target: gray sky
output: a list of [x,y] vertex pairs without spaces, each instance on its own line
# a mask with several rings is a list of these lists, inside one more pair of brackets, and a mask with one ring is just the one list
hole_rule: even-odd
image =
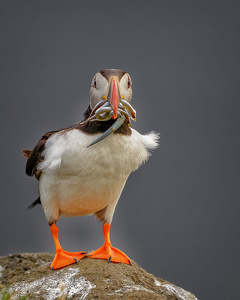
[[[18,252],[54,252],[54,244],[43,211],[39,206],[29,212],[25,208],[38,197],[37,181],[24,175],[26,159],[21,156],[21,149],[31,149],[43,133],[71,125],[80,120],[89,102],[89,89],[92,77],[97,71],[107,68],[120,68],[130,73],[133,81],[133,106],[137,111],[137,123],[132,126],[142,134],[153,130],[161,133],[160,147],[155,151],[147,164],[131,175],[118,204],[113,220],[111,235],[112,243],[123,251],[148,271],[193,292],[200,299],[233,299],[238,297],[240,243],[239,238],[239,147],[239,55],[240,51],[239,28],[239,5],[237,1],[133,1],[72,1],[33,1],[0,1],[0,26],[1,38],[0,61],[1,103],[1,154],[0,255]],[[101,226],[93,217],[64,218],[58,222],[61,244],[69,251],[89,250],[99,248],[103,241]]]

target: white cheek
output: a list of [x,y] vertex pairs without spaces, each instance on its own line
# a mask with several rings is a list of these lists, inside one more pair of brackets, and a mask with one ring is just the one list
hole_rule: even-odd
[[120,81],[120,86],[121,96],[125,98],[123,99],[128,102],[130,102],[132,97],[132,87],[128,88],[128,85],[129,75],[125,74]]
[[100,89],[100,90],[93,87],[91,87],[90,92],[90,106],[92,110],[93,108],[98,102],[102,100],[102,98],[105,94],[103,90],[104,89]]
[[124,93],[125,101],[130,102],[132,97],[132,88],[130,88]]
[[96,104],[100,101],[101,101],[104,95],[105,97],[108,89],[108,83],[106,79],[101,74],[97,74],[96,77],[97,84],[97,88],[93,87],[90,88],[90,106],[92,110]]
[[121,84],[120,86],[121,96],[125,101],[130,102],[132,97],[132,88],[121,87]]

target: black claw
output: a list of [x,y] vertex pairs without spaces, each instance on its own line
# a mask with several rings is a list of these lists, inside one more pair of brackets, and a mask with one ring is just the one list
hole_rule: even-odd
[[132,265],[130,259],[129,260],[129,264]]
[[78,261],[75,257],[74,259],[78,265]]
[[86,254],[88,252],[82,251],[81,254]]
[[108,263],[112,263],[111,262],[112,257],[110,256],[108,260]]
[[51,269],[54,270],[54,267],[52,265]]

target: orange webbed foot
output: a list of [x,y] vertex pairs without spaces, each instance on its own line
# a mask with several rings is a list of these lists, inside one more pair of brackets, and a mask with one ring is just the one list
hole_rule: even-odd
[[68,252],[62,249],[58,249],[60,250],[56,250],[56,253],[53,261],[50,267],[53,271],[54,270],[76,263],[78,263],[79,260],[86,256],[86,252]]
[[87,256],[91,258],[98,259],[105,259],[109,262],[121,263],[130,264],[130,260],[127,255],[126,255],[121,251],[118,249],[114,247],[113,248],[111,244],[107,244],[105,243],[102,247],[88,254]]
[[93,258],[96,259],[105,259],[109,261],[107,262],[123,263],[127,264],[131,264],[130,261],[129,257],[121,251],[119,249],[112,247],[110,240],[110,229],[111,225],[107,223],[103,225],[103,232],[105,240],[104,245],[100,248],[88,254],[87,257]]
[[55,223],[54,222],[51,226],[50,224],[50,229],[53,237],[56,248],[56,253],[53,261],[50,267],[50,268],[54,270],[57,269],[62,268],[69,265],[76,263],[81,259],[86,256],[86,252],[70,252],[63,250],[59,242],[58,237],[58,229]]

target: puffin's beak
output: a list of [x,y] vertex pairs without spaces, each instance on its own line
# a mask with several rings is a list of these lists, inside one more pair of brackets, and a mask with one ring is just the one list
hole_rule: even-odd
[[118,81],[116,77],[111,77],[110,80],[110,84],[109,88],[108,97],[107,98],[109,103],[110,103],[113,110],[113,114],[112,119],[116,119],[118,115],[118,109],[120,94],[119,92]]
[[124,114],[119,114],[118,116],[118,110],[120,95],[118,83],[118,78],[114,76],[112,76],[109,81],[110,82],[109,87],[107,98],[108,101],[112,108],[113,112],[112,119],[117,119],[112,126],[99,137],[88,146],[89,147],[97,143],[116,131],[121,125],[125,122],[126,118]]

